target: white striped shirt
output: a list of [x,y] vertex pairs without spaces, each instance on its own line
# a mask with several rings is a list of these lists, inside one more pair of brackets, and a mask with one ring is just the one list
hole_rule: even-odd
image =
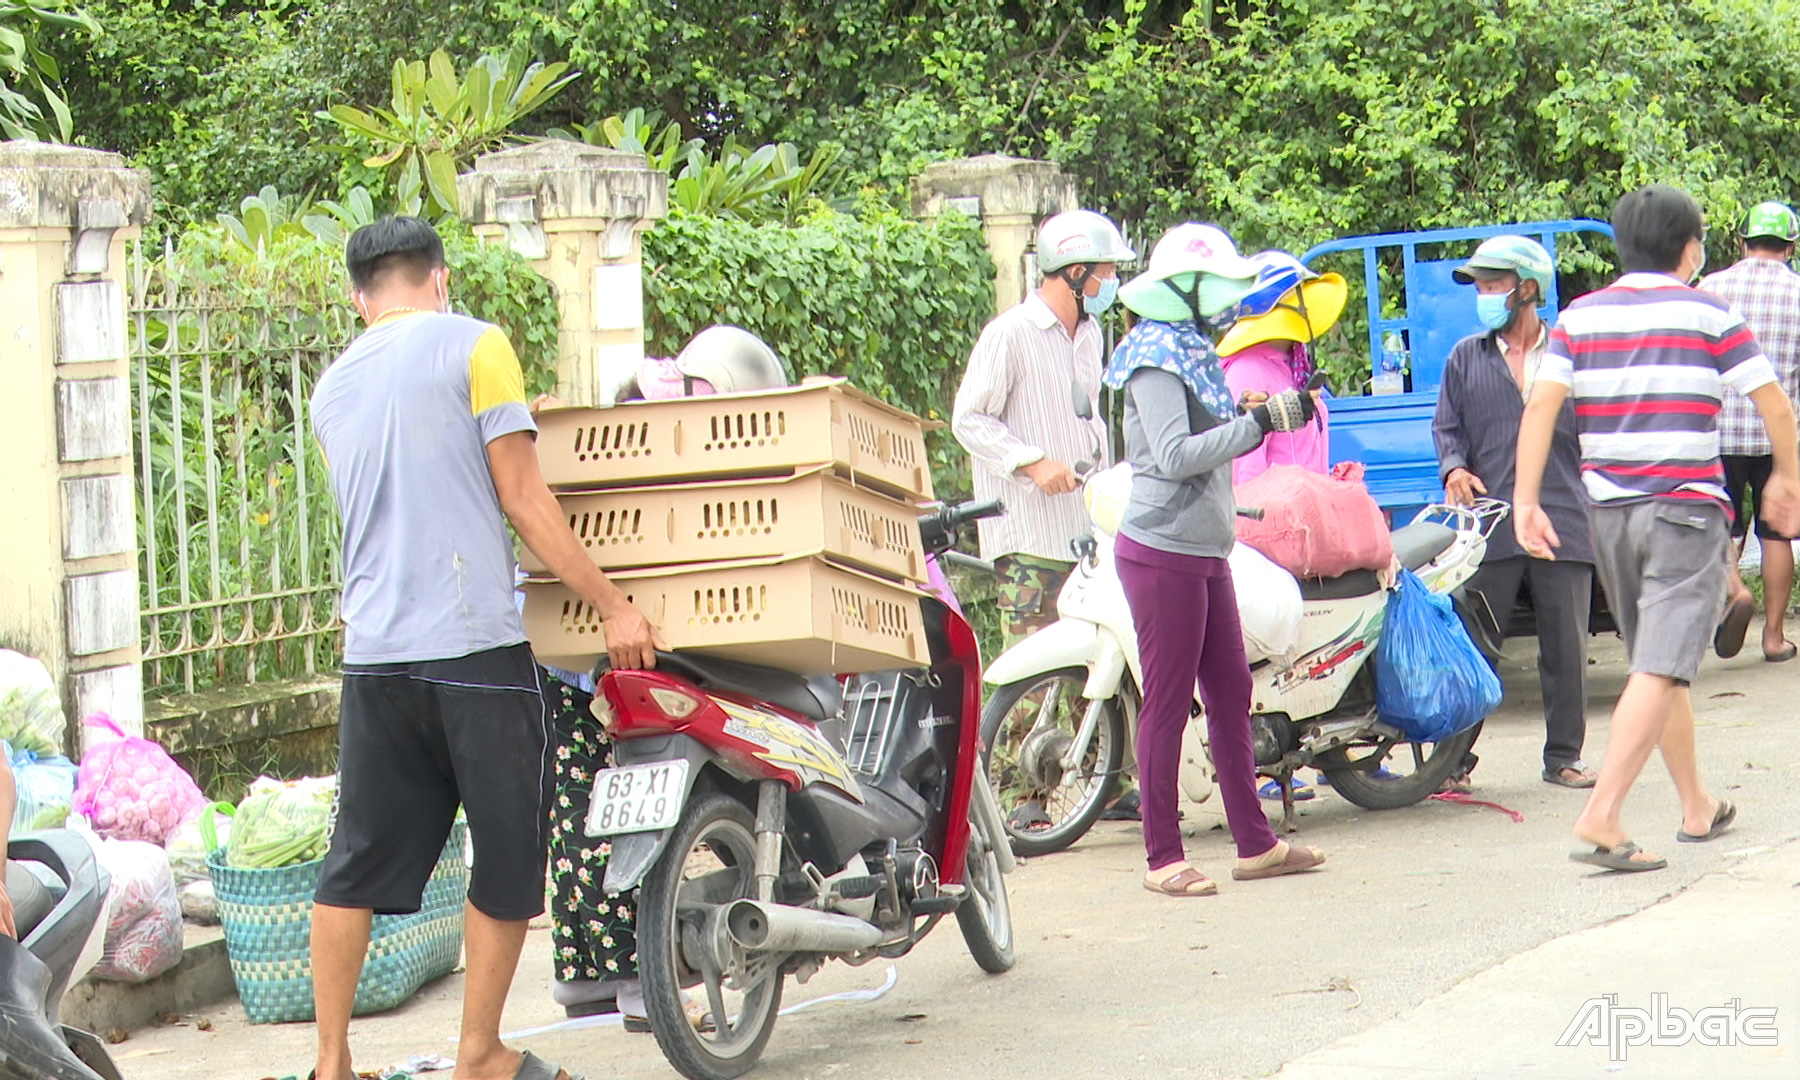
[[[1002,498],[1008,513],[979,523],[981,554],[988,559],[1015,553],[1065,561],[1072,560],[1071,542],[1092,530],[1079,493],[1048,497],[1016,470],[1048,457],[1072,468],[1081,461],[1106,461],[1106,431],[1098,409],[1103,343],[1097,320],[1083,317],[1072,338],[1042,298],[1035,293],[989,322],[973,350],[954,405],[952,431],[972,457],[974,493],[977,499]],[[1076,415],[1073,402],[1076,385],[1086,396],[1094,419],[1084,422]]]

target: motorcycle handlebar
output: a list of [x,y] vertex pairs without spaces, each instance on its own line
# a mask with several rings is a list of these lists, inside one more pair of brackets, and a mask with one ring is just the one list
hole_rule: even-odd
[[919,517],[918,521],[926,550],[935,553],[941,553],[954,545],[958,530],[969,522],[1002,515],[1006,512],[1002,501],[997,499],[980,502],[969,502],[953,505],[946,505]]
[[946,507],[936,513],[937,525],[947,531],[954,530],[969,522],[1003,515],[1006,511],[1002,500],[995,499],[981,502],[968,502]]

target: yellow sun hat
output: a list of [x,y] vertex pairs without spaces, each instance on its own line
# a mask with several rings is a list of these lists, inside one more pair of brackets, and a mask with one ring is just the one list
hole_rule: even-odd
[[1347,301],[1348,289],[1343,275],[1333,272],[1311,278],[1288,290],[1267,314],[1239,318],[1218,343],[1217,352],[1222,357],[1233,355],[1253,345],[1270,341],[1288,340],[1309,343],[1328,330],[1339,320]]

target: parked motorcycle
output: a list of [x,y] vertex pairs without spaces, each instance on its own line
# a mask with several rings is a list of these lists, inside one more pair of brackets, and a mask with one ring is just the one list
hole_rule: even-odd
[[[1063,850],[1087,832],[1116,794],[1141,700],[1142,673],[1131,613],[1113,563],[1113,535],[1097,522],[1094,536],[1077,544],[1078,566],[1058,596],[1059,620],[996,658],[984,675],[993,690],[982,724],[989,781],[1005,808],[1034,800],[1051,823],[1028,828],[1011,818],[1005,822],[1016,853],[1025,857]],[[1297,829],[1290,781],[1296,767],[1318,767],[1344,798],[1367,809],[1393,809],[1426,799],[1451,774],[1474,737],[1470,732],[1430,745],[1413,744],[1376,714],[1372,657],[1379,639],[1388,594],[1377,572],[1357,571],[1340,577],[1299,582],[1303,608],[1299,645],[1284,655],[1268,656],[1248,635],[1245,643],[1254,678],[1252,722],[1258,772],[1281,782],[1284,793],[1283,830]],[[1472,576],[1485,554],[1489,534],[1508,509],[1504,503],[1485,499],[1473,508],[1435,505],[1392,534],[1395,555],[1435,591],[1450,592]],[[1191,801],[1203,801],[1211,792],[1202,707],[1196,694],[1184,749],[1180,786]],[[1121,506],[1130,471],[1119,467],[1087,478],[1089,507],[1105,502]],[[1262,601],[1254,590],[1240,589],[1240,608]]]
[[91,844],[74,832],[55,829],[11,840],[7,849],[6,881],[20,939],[0,936],[0,1054],[0,1080],[123,1080],[103,1041],[94,1035],[58,1022],[63,993],[95,966],[101,954],[110,877],[97,863]]
[[[921,601],[931,666],[833,679],[684,654],[660,654],[654,671],[606,671],[591,707],[615,741],[615,767],[596,773],[587,830],[613,838],[604,888],[613,893],[641,886],[637,918],[639,972],[651,1027],[668,1062],[692,1080],[726,1080],[752,1069],[770,1037],[788,974],[804,982],[831,958],[855,964],[907,954],[945,915],[954,914],[977,965],[992,974],[1008,971],[1014,963],[1012,927],[1004,877],[1014,866],[997,805],[980,766],[981,667],[974,632],[944,601],[928,596]],[[929,553],[946,552],[964,523],[1003,512],[998,503],[939,508],[919,521]],[[700,995],[709,1018],[697,1026],[685,1011],[684,988]]]

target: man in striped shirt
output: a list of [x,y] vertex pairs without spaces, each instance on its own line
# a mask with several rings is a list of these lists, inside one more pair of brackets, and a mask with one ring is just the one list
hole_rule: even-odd
[[1062,584],[1073,568],[1071,543],[1090,531],[1076,468],[1104,464],[1105,428],[1097,409],[1104,338],[1098,318],[1112,303],[1119,286],[1117,264],[1135,257],[1112,221],[1097,213],[1078,210],[1052,216],[1039,228],[1036,256],[1043,283],[1018,305],[989,322],[973,350],[953,407],[952,432],[973,460],[973,486],[976,499],[1003,499],[1007,513],[978,524],[981,555],[995,564],[1002,626],[1008,648],[1057,619],[1056,602]]
[[1750,330],[1724,301],[1689,287],[1705,264],[1704,230],[1699,206],[1685,191],[1654,184],[1622,197],[1612,218],[1624,274],[1614,285],[1578,299],[1561,315],[1523,417],[1515,489],[1515,532],[1520,545],[1533,556],[1551,558],[1560,541],[1538,497],[1558,412],[1573,395],[1597,568],[1628,648],[1631,674],[1614,712],[1609,746],[1596,786],[1573,831],[1591,849],[1570,855],[1576,861],[1624,872],[1661,869],[1667,861],[1641,849],[1627,837],[1620,823],[1621,806],[1654,747],[1659,747],[1681,798],[1683,818],[1678,841],[1710,841],[1731,824],[1736,808],[1708,793],[1697,769],[1690,690],[1724,603],[1730,522],[1720,456],[1718,417],[1727,384],[1756,404],[1776,458],[1761,506],[1771,526],[1791,536],[1800,528],[1800,439],[1792,406]]

